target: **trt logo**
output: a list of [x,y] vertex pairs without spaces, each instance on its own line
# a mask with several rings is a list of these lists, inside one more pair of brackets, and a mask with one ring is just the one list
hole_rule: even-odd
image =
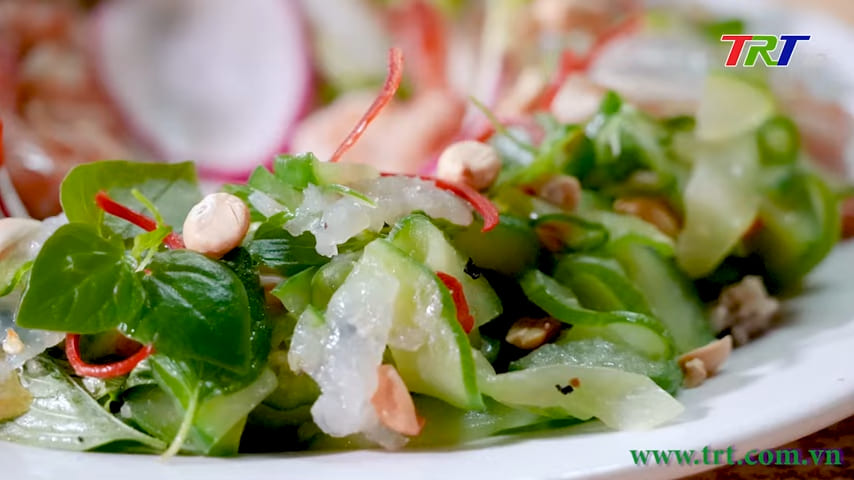
[[[742,64],[747,67],[754,67],[759,57],[766,66],[786,67],[790,61],[798,41],[810,39],[811,35],[782,35],[778,36],[772,35],[725,35],[720,36],[723,42],[731,41],[732,45],[725,64],[726,68],[738,66],[742,51],[747,47],[747,53]],[[772,59],[771,54],[778,46],[782,41],[782,48],[777,60]]]

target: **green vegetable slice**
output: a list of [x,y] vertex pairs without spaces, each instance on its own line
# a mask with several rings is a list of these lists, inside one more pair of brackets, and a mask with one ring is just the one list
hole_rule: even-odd
[[617,311],[613,312],[598,312],[582,308],[573,292],[550,277],[537,270],[531,270],[521,277],[520,284],[527,297],[554,318],[573,326],[566,335],[574,339],[600,337],[616,342],[626,344],[653,358],[670,358],[673,354],[672,342],[667,331],[660,322],[649,316],[634,312]]
[[450,244],[442,231],[438,228],[423,214],[412,214],[399,221],[389,234],[389,240],[415,260],[425,264],[435,272],[443,272],[453,276],[462,284],[470,312],[474,316],[477,327],[498,316],[502,310],[501,303],[496,294],[484,277],[474,278],[465,272],[467,259]]
[[22,370],[21,381],[33,396],[33,404],[28,412],[14,420],[0,423],[0,439],[38,447],[80,451],[103,447],[120,442],[128,442],[145,451],[162,451],[166,444],[126,425],[103,408],[80,386],[73,381],[54,361],[44,354],[29,361]]
[[653,313],[667,328],[673,338],[677,351],[681,353],[689,351],[711,342],[714,338],[707,318],[694,287],[677,268],[673,261],[664,257],[659,253],[645,245],[625,241],[615,245],[611,250],[628,276],[642,293]]
[[662,424],[678,416],[684,410],[683,406],[646,376],[613,368],[566,365],[551,365],[510,372],[486,377],[482,387],[485,394],[506,405],[521,407],[542,415],[560,418],[569,416],[582,420],[597,418],[611,428],[622,430],[648,429]]

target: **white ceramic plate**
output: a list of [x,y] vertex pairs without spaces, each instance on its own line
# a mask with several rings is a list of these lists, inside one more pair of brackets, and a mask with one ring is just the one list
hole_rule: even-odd
[[[679,397],[687,411],[672,424],[647,432],[609,432],[593,423],[540,435],[500,439],[485,446],[460,449],[390,452],[366,451],[326,454],[317,453],[243,457],[231,459],[177,458],[165,462],[156,457],[47,451],[0,443],[0,479],[75,479],[112,478],[124,480],[233,479],[328,479],[369,480],[395,478],[408,480],[464,478],[468,480],[594,478],[674,478],[711,467],[659,467],[634,465],[629,449],[693,449],[734,447],[738,455],[753,449],[770,448],[803,436],[854,414],[854,276],[854,244],[842,244],[808,279],[803,295],[785,303],[784,322],[776,329],[745,348],[736,350],[722,373],[699,388],[682,392]],[[814,36],[798,53],[832,72],[843,82],[854,83],[854,64],[844,63],[849,51],[854,51],[854,35],[827,18],[775,12],[773,25],[788,25],[780,33],[808,33]],[[767,25],[771,18],[758,9],[762,1],[716,0],[704,2],[715,10],[735,12]],[[854,90],[842,83],[840,102],[854,109]],[[757,31],[770,33],[780,31],[779,27]]]

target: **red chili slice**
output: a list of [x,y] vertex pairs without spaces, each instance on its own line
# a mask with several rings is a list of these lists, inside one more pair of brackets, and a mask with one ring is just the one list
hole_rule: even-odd
[[376,117],[389,102],[396,92],[402,80],[403,66],[403,56],[402,52],[399,48],[393,47],[389,50],[388,69],[388,75],[380,93],[356,125],[333,154],[329,160],[331,162],[336,162],[340,160],[343,154],[351,148],[359,139],[363,134],[367,127]]
[[107,364],[90,364],[83,361],[80,355],[79,346],[80,335],[76,334],[67,334],[66,339],[66,355],[70,364],[78,376],[82,376],[100,378],[111,378],[128,374],[142,361],[152,354],[154,350],[152,345],[144,346],[131,356],[118,362]]
[[470,203],[476,212],[480,214],[483,219],[483,223],[482,232],[487,232],[499,224],[499,213],[497,207],[487,198],[474,189],[464,184],[452,182],[426,176],[421,176],[422,179],[434,181],[437,187],[451,192]]
[[443,272],[437,272],[438,277],[450,291],[456,308],[457,315],[457,319],[464,331],[468,334],[474,327],[475,321],[470,312],[461,283],[454,277]]
[[[139,213],[135,212],[115,201],[105,192],[101,191],[96,194],[95,200],[97,205],[107,213],[123,219],[147,231],[152,231],[156,229],[158,224],[152,219]],[[170,233],[163,241],[164,245],[171,249],[178,249],[185,248],[182,238],[178,235],[174,233]]]

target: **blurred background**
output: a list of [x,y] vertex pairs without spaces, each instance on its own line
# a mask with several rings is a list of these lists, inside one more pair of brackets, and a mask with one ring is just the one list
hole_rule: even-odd
[[474,135],[487,121],[470,99],[475,98],[502,120],[522,122],[543,107],[565,122],[581,121],[592,113],[606,89],[614,89],[655,115],[670,116],[693,113],[705,73],[721,67],[728,46],[719,41],[721,33],[810,33],[814,38],[799,45],[790,69],[774,69],[773,89],[802,130],[802,141],[817,162],[834,172],[844,173],[852,124],[854,67],[843,56],[854,44],[854,4],[848,0],[706,1],[679,2],[626,0],[497,0],[488,2],[445,0],[0,0],[0,117],[3,123],[3,166],[0,170],[0,210],[5,215],[28,215],[41,218],[59,213],[58,186],[68,169],[79,163],[118,158],[145,161],[196,161],[202,178],[213,183],[244,178],[254,166],[270,162],[275,153],[311,150],[326,159],[371,102],[386,75],[386,52],[390,45],[402,46],[406,59],[403,90],[345,160],[373,163],[387,171],[430,172],[437,151],[458,137]]

